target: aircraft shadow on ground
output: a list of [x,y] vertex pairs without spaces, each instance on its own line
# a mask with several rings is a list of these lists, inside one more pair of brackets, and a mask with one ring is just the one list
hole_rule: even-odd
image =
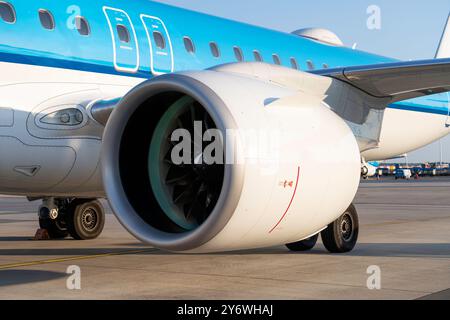
[[[359,243],[353,251],[347,254],[348,256],[361,257],[405,257],[418,258],[422,257],[431,258],[450,258],[450,243],[375,243]],[[321,253],[316,250],[310,253]]]
[[61,272],[57,272],[37,270],[19,270],[13,269],[11,270],[0,270],[0,287],[4,286],[8,286],[33,283],[42,282],[53,280],[61,278],[66,278],[67,274]]
[[29,241],[33,238],[32,237],[16,236],[11,236],[7,237],[0,237],[0,242],[16,242]]

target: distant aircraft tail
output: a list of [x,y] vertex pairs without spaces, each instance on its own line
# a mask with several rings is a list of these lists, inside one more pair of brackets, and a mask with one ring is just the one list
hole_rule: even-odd
[[445,27],[438,49],[436,53],[436,57],[437,59],[442,58],[450,58],[450,14],[449,16]]

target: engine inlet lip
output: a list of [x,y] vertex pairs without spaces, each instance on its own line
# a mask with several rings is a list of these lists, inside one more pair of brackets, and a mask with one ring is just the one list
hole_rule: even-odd
[[[121,138],[126,128],[128,121],[137,109],[149,98],[160,93],[173,91],[188,95],[199,102],[208,112],[220,130],[236,130],[237,126],[235,120],[222,100],[216,93],[203,83],[187,75],[181,74],[169,74],[160,76],[142,83],[128,93],[120,102],[111,115],[105,129],[102,150],[102,174],[104,187],[112,209],[119,221],[130,233],[140,240],[161,249],[178,252],[195,250],[214,238],[226,225],[233,215],[239,201],[244,181],[244,163],[225,165],[224,177],[221,194],[214,209],[207,220],[200,226],[192,231],[176,234],[163,232],[146,223],[135,210],[129,201],[123,188],[120,173],[119,162]],[[234,142],[234,154],[239,155],[242,146],[238,137]]]

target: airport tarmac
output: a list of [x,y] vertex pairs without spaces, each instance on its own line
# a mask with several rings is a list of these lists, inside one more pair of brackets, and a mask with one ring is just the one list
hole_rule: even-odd
[[[30,241],[37,227],[36,209],[39,203],[29,203],[24,198],[0,197],[0,299],[287,299],[450,299],[450,178],[436,178],[417,181],[373,181],[363,182],[355,202],[360,215],[361,225],[359,243],[353,253],[342,255],[327,254],[321,243],[309,253],[292,253],[283,247],[279,247],[241,252],[207,255],[180,255],[163,252],[146,246],[137,241],[123,229],[112,214],[108,214],[104,233],[99,239],[87,242],[70,240],[52,241]],[[81,271],[81,290],[68,290],[66,284],[68,277],[67,268],[72,265],[79,266]],[[369,266],[378,266],[381,271],[381,290],[368,290],[367,283]]]

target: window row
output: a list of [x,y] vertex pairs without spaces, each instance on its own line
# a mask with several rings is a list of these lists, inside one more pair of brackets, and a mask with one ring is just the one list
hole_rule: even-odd
[[[166,49],[167,44],[164,36],[158,31],[153,31],[153,40],[157,47],[162,50]],[[190,37],[185,36],[183,39],[184,45],[186,52],[192,54],[196,54],[196,49],[195,45],[193,41]],[[118,31],[119,37],[122,42],[128,43],[130,40],[129,33],[125,26],[118,25]],[[210,42],[209,45],[211,53],[214,58],[220,58],[221,54],[218,44],[215,42]],[[237,46],[233,47],[234,56],[238,62],[243,62],[245,61],[243,52],[241,48]],[[261,62],[265,62],[261,54],[258,50],[254,50],[253,53],[254,61]],[[298,70],[300,69],[296,58],[291,56],[290,60],[290,64],[292,68]],[[282,65],[281,57],[277,54],[272,55],[273,62],[277,65]],[[314,70],[315,68],[314,64],[310,59],[306,62],[309,70]],[[323,68],[328,68],[328,64],[322,64]]]
[[[9,3],[4,1],[0,1],[0,17],[4,22],[12,24],[16,23],[16,13],[14,7]],[[38,12],[38,17],[43,28],[47,30],[54,30],[56,26],[54,18],[52,14],[49,10],[41,9]],[[74,29],[77,29],[80,35],[89,36],[91,32],[89,23],[83,16],[76,16],[74,22]],[[128,29],[125,25],[119,24],[116,27],[119,40],[124,43],[129,43],[131,40],[130,33]],[[157,47],[164,50],[167,46],[165,38],[159,31],[153,31],[153,39]],[[193,40],[189,37],[185,36],[183,39],[185,50],[191,54],[195,54],[196,50]],[[240,47],[234,45],[233,50],[236,61],[241,62],[245,61],[244,53]],[[218,44],[214,42],[209,43],[211,53],[214,58],[220,58],[221,54]],[[263,62],[264,60],[261,54],[258,50],[254,50],[253,55],[254,61]],[[277,65],[282,65],[281,57],[277,54],[273,54],[272,57],[273,63]],[[290,64],[292,68],[298,70],[299,66],[295,57],[290,57]],[[309,70],[314,70],[316,65],[309,59],[306,63]],[[323,64],[323,68],[328,68],[328,64]]]
[[[0,17],[5,23],[13,24],[17,21],[15,9],[9,2],[0,1]],[[52,14],[49,10],[41,9],[38,12],[38,16],[41,24],[44,29],[49,30],[54,30],[56,26],[54,18]],[[85,17],[80,16],[76,16],[74,20],[74,28],[78,31],[80,35],[86,36],[90,35],[90,27],[88,22]]]
[[[188,53],[195,54],[195,47],[194,43],[192,39],[188,37],[183,38],[185,48]],[[234,56],[238,62],[244,62],[245,60],[244,54],[242,50],[238,45],[233,47]],[[217,43],[213,42],[209,43],[211,53],[214,58],[220,58],[221,53]],[[254,61],[261,62],[265,62],[261,54],[258,50],[254,50],[253,55]],[[291,56],[290,60],[290,64],[293,69],[299,70],[300,68],[296,58]],[[278,65],[282,65],[281,57],[277,54],[272,54],[272,59],[274,64]],[[314,70],[316,65],[310,60],[306,62],[309,70]],[[330,68],[325,63],[321,66],[325,69]],[[154,31],[155,42],[158,43],[156,40],[155,33],[159,33]],[[164,49],[163,47],[159,46],[160,48]]]

